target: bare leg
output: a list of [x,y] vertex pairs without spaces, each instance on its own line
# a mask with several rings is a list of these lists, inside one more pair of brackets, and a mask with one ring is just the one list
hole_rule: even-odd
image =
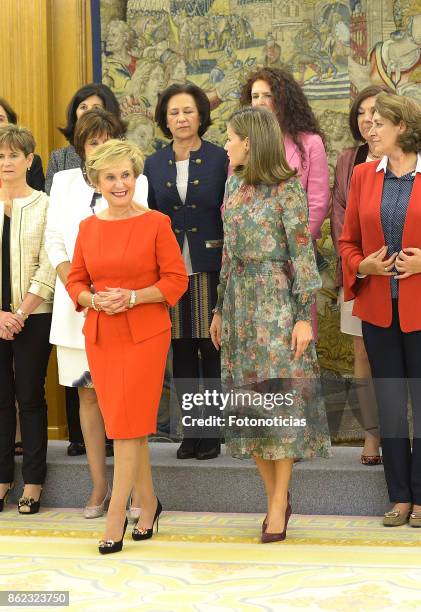
[[13,483],[0,483],[0,498],[4,498],[5,495],[8,490],[9,490],[10,486]]
[[140,529],[144,528],[148,529],[152,528],[153,520],[157,505],[157,501],[153,484],[150,462],[148,440],[148,436],[140,438],[140,458],[136,466],[137,470],[135,483],[136,499],[140,499],[140,506],[142,510],[141,516],[136,527]]
[[267,512],[268,514],[272,502],[273,496],[275,489],[275,470],[274,461],[266,460],[258,456],[254,455],[253,458],[259,471],[261,477],[263,481],[267,498]]
[[80,419],[93,486],[92,493],[87,503],[88,506],[95,506],[101,504],[107,492],[107,486],[105,456],[105,432],[103,419],[99,407],[96,394],[94,389],[80,387],[78,390],[80,403]]
[[107,516],[104,540],[112,540],[116,541],[120,540],[122,536],[126,510],[127,501],[134,484],[140,460],[140,451],[139,438],[132,439],[114,439],[114,471],[112,495]]
[[378,455],[380,443],[378,425],[377,404],[374,390],[371,378],[371,370],[363,339],[363,337],[353,336],[354,352],[354,375],[356,380],[360,379],[367,382],[362,387],[357,385],[357,392],[363,426],[366,428],[365,435],[365,440],[363,452],[364,455],[373,456]]
[[273,461],[275,472],[275,487],[269,510],[267,522],[267,533],[280,533],[283,531],[285,522],[285,514],[287,506],[287,497],[290,480],[292,473],[293,463],[293,459],[283,459],[279,460]]

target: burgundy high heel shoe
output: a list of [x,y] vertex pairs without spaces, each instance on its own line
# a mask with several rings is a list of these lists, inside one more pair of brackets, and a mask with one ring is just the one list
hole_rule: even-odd
[[288,503],[285,513],[285,519],[284,530],[279,533],[269,533],[264,531],[261,536],[261,543],[270,543],[274,542],[283,541],[286,539],[286,534],[288,522],[290,517],[292,513],[292,509],[290,504]]
[[[267,514],[264,520],[263,519],[262,528],[262,532],[263,534],[266,530],[267,526]],[[291,515],[290,495],[289,491],[288,490],[287,497],[287,510],[289,506],[290,512]]]

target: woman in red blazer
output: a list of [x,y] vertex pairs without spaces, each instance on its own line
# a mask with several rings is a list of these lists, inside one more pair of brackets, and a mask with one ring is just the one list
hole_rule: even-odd
[[[421,203],[421,108],[414,100],[394,95],[380,94],[376,100],[371,135],[375,151],[384,155],[380,162],[374,161],[357,166],[353,173],[342,235],[339,241],[343,272],[345,301],[355,299],[353,314],[361,319],[363,336],[375,384],[379,414],[385,473],[392,510],[384,514],[383,525],[396,526],[409,521],[412,526],[421,526],[421,384],[421,308]],[[414,436],[412,450],[409,438],[407,415],[407,386],[410,390],[414,428]]]
[[114,139],[96,148],[87,161],[87,171],[91,181],[107,201],[107,209],[82,221],[66,286],[77,310],[88,309],[84,330],[88,361],[108,437],[114,440],[114,479],[104,538],[100,543],[99,552],[103,554],[120,551],[127,523],[125,512],[127,500],[135,483],[143,493],[141,516],[132,534],[134,540],[143,540],[151,537],[154,524],[162,509],[153,487],[148,451],[148,435],[156,431],[157,414],[163,383],[165,365],[171,338],[171,324],[167,305],[173,306],[187,289],[187,277],[181,253],[167,216],[139,205],[133,199],[136,180],[143,166],[143,156],[135,145]]

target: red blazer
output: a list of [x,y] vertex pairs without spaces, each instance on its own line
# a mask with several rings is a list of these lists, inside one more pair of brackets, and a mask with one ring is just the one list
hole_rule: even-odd
[[[126,312],[133,341],[137,343],[171,328],[171,323],[167,305],[173,306],[187,289],[188,279],[179,246],[172,230],[169,217],[157,211],[148,211],[142,219],[142,223],[137,225],[139,236],[133,235],[126,249],[123,262],[116,262],[113,258],[111,244],[108,263],[98,260],[100,250],[101,236],[99,224],[108,222],[99,220],[94,215],[81,222],[77,239],[71,268],[66,285],[67,290],[78,311],[85,309],[76,302],[79,295],[84,290],[90,291],[91,282],[97,291],[104,290],[109,283],[110,271],[114,266],[121,266],[121,288],[138,290],[153,285],[159,288],[167,302],[139,304]],[[87,342],[95,343],[97,336],[97,325],[99,316],[108,316],[89,308],[83,331]]]
[[[339,240],[339,246],[342,262],[344,294],[345,301],[355,299],[353,314],[362,320],[381,327],[390,327],[392,318],[392,308],[390,284],[390,277],[370,275],[360,280],[356,276],[359,264],[365,257],[379,249],[385,244],[380,212],[384,180],[384,171],[375,172],[379,161],[373,161],[356,166],[352,176],[342,235]],[[399,281],[399,296],[398,301],[400,325],[403,332],[421,331],[421,274],[414,274],[408,278]],[[411,247],[421,248],[421,174],[417,172],[415,179],[404,225],[402,240],[402,248]]]

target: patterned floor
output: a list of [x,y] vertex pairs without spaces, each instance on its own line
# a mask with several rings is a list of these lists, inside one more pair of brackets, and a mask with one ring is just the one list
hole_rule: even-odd
[[166,512],[162,517],[159,534],[149,541],[135,543],[127,535],[123,552],[109,557],[100,557],[96,549],[96,541],[100,536],[104,519],[86,521],[75,509],[45,510],[33,517],[18,516],[14,507],[8,507],[0,516],[0,589],[37,590],[70,590],[70,610],[86,611],[137,610],[144,612],[238,612],[295,611],[380,612],[417,610],[421,608],[421,531],[406,526],[389,529],[382,527],[377,517],[292,516],[286,542],[262,546],[258,539],[262,515]]

